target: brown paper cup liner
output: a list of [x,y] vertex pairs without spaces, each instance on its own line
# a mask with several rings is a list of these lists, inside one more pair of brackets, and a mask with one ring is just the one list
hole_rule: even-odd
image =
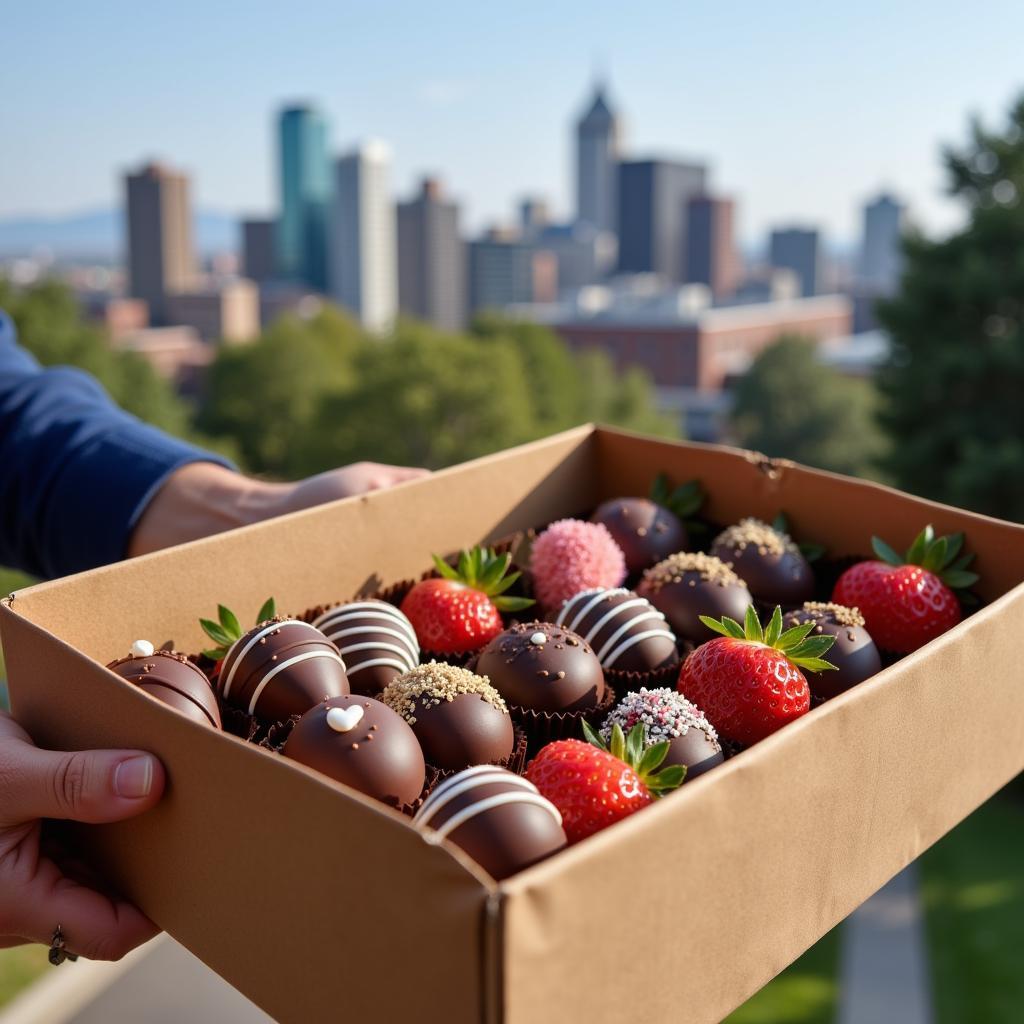
[[424,787],[419,796],[412,804],[404,804],[397,807],[400,812],[410,817],[414,816],[434,789],[442,777],[439,771],[431,766],[427,764]]
[[[490,763],[521,775],[525,770],[528,746],[527,736],[522,728],[515,723],[513,727],[514,733],[513,750],[508,757]],[[437,783],[455,775],[462,769],[442,769],[428,764],[428,769],[437,773]]]
[[679,675],[683,657],[679,661],[656,670],[647,672],[606,669],[604,673],[606,682],[614,687],[618,694],[624,694],[637,691],[642,687],[652,688],[665,687],[674,687]]
[[585,719],[591,724],[597,726],[617,702],[616,690],[610,685],[606,685],[604,698],[593,708],[567,712],[546,712],[510,705],[511,714],[527,735],[529,754],[535,754],[546,744],[562,739],[583,739],[580,722]]

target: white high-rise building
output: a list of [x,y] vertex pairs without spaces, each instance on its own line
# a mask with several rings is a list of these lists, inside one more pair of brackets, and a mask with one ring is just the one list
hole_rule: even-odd
[[902,266],[902,254],[900,245],[904,216],[904,206],[891,195],[882,194],[864,206],[864,226],[859,274],[861,286],[875,295],[892,295],[898,287]]
[[330,235],[330,295],[353,313],[367,330],[377,333],[386,332],[393,326],[398,306],[396,231],[395,207],[390,190],[390,149],[381,141],[370,141],[336,161]]
[[615,233],[617,229],[617,204],[618,198],[617,171],[619,155],[619,122],[606,101],[602,84],[598,84],[591,105],[576,125],[577,219],[603,231]]

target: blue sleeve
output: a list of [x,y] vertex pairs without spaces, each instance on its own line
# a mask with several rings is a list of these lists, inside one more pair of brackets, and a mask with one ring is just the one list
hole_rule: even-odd
[[229,465],[225,460],[162,433],[117,408],[92,376],[67,367],[44,369],[17,343],[13,322],[0,309],[0,564],[52,578],[124,558],[130,535],[149,501],[173,471],[190,462],[209,461]]

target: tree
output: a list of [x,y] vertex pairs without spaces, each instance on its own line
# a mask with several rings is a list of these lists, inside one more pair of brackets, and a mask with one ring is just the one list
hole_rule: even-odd
[[800,337],[784,336],[760,354],[737,386],[731,424],[739,443],[773,457],[783,457],[817,467],[858,476],[874,476],[876,462],[885,449],[885,440],[876,422],[877,395],[870,381],[845,377],[817,362],[815,342]]
[[891,360],[879,375],[880,386],[886,399],[881,420],[894,441],[885,463],[900,486],[919,494],[1007,518],[1024,520],[1024,331],[1024,205],[1024,95],[1012,107],[1005,129],[990,133],[978,121],[971,124],[969,141],[962,150],[948,148],[944,155],[950,194],[960,199],[967,211],[966,227],[937,242],[914,235],[904,240],[905,263],[900,295],[880,306],[879,314],[893,341]]
[[477,456],[523,441],[535,433],[528,383],[521,359],[508,341],[496,340],[485,346],[475,339],[438,332],[412,321],[402,321],[391,338],[370,340],[361,346],[353,366],[355,382],[351,389],[324,395],[296,447],[295,471],[309,474],[337,464],[364,459],[436,468]]
[[190,409],[175,393],[171,385],[157,374],[145,360],[133,353],[114,350],[100,331],[83,321],[77,302],[67,285],[55,280],[47,280],[26,289],[16,289],[0,277],[0,305],[13,319],[18,329],[20,343],[35,355],[44,366],[69,365],[79,367],[96,377],[117,404],[140,418],[173,434],[184,437],[189,431]]
[[211,435],[231,438],[237,443],[243,463],[254,472],[294,476],[299,445],[304,444],[323,400],[354,387],[352,364],[358,352],[368,343],[356,325],[337,310],[328,306],[308,322],[287,315],[278,320],[254,343],[242,346],[225,346],[220,349],[208,375],[198,424]]

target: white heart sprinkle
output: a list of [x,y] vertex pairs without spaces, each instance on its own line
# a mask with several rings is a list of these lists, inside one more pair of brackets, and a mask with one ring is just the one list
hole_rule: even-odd
[[545,632],[535,632],[530,638],[531,643],[539,646],[545,644],[547,639]]
[[358,705],[354,705],[347,708],[335,707],[329,709],[326,716],[326,721],[329,727],[335,731],[343,733],[350,731],[356,727],[364,716],[364,708]]
[[146,658],[151,657],[155,651],[154,645],[150,642],[146,640],[137,640],[132,644],[131,651],[132,657]]

